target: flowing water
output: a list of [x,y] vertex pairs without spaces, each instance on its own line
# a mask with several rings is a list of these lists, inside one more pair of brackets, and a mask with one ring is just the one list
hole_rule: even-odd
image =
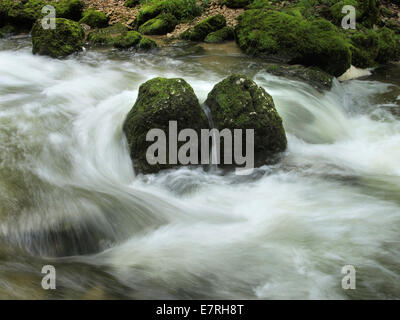
[[[345,299],[400,298],[400,125],[399,116],[400,92],[400,65],[389,66],[367,79],[334,84],[332,91],[322,93],[303,83],[275,77],[264,72],[260,61],[244,57],[230,47],[211,47],[204,51],[192,49],[190,55],[179,49],[166,50],[156,55],[109,51],[88,51],[62,61],[31,55],[29,38],[0,41],[0,298],[130,298],[293,299]],[[184,78],[192,85],[201,103],[216,83],[234,71],[249,75],[272,95],[287,132],[289,147],[278,164],[256,169],[251,176],[238,176],[217,171],[206,172],[199,168],[182,168],[145,176],[134,174],[122,128],[123,120],[134,103],[141,83],[156,76]],[[44,291],[41,287],[43,265],[54,265],[57,272],[57,290]],[[344,265],[353,265],[357,272],[357,290],[342,290],[342,269]]]

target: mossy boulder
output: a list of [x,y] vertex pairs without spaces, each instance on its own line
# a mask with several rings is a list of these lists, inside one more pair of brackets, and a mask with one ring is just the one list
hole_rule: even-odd
[[310,85],[316,89],[321,91],[324,90],[328,90],[332,88],[333,80],[333,76],[317,68],[313,67],[305,67],[301,65],[285,65],[279,64],[271,63],[266,65],[265,71],[274,75],[308,83]]
[[126,49],[130,48],[135,47],[139,44],[141,39],[142,39],[142,35],[139,33],[135,31],[129,31],[123,33],[115,38],[113,43],[114,47],[118,48],[119,49]]
[[379,18],[379,7],[380,5],[379,0],[341,0],[337,2],[330,7],[330,11],[332,16],[332,20],[336,25],[341,26],[341,22],[343,18],[346,14],[342,13],[342,8],[347,5],[353,6],[356,10],[356,22],[361,23],[368,28],[372,28],[372,26],[378,22]]
[[92,30],[92,31],[88,33],[87,38],[87,42],[92,46],[112,46],[114,43],[115,38],[123,33],[128,31],[127,27],[126,27],[120,23],[115,24],[115,25],[104,28]]
[[156,17],[162,14],[170,14],[174,16],[179,22],[190,19],[201,14],[201,8],[197,5],[196,0],[153,0],[148,2],[142,7],[137,16],[135,22],[136,27],[140,26],[147,21]]
[[210,108],[215,128],[222,130],[226,128],[231,129],[242,129],[244,134],[244,129],[254,129],[254,148],[255,164],[258,166],[264,164],[268,161],[273,159],[275,155],[285,150],[287,146],[287,140],[281,117],[279,115],[276,109],[272,98],[264,89],[260,87],[252,80],[243,75],[236,74],[230,76],[214,86],[213,90],[209,93],[205,104]]
[[230,8],[243,8],[249,5],[252,1],[253,0],[223,0],[222,3],[224,5],[225,5]]
[[225,27],[226,25],[226,20],[224,16],[219,14],[207,18],[201,21],[193,27],[188,29],[180,35],[181,40],[182,39],[193,41],[203,41],[207,36],[209,34]]
[[47,5],[50,5],[54,7],[56,11],[56,16],[60,18],[65,18],[75,20],[79,20],[82,14],[83,4],[81,0],[61,0],[57,2],[40,0],[0,0],[0,24],[9,24],[14,26],[21,30],[25,30],[29,31],[32,27],[36,20],[42,18],[49,13],[42,13],[42,8]]
[[400,59],[400,37],[391,30],[385,27],[378,30],[366,29],[350,31],[346,34],[349,38],[351,46],[350,46],[352,54],[352,64],[357,67],[363,68],[372,67],[382,63],[386,63],[390,61],[395,61]]
[[81,50],[83,45],[85,33],[82,27],[77,22],[62,18],[56,18],[56,29],[42,29],[41,21],[37,21],[33,27],[32,32],[32,42],[33,46],[32,50],[33,54],[46,55],[56,58],[64,57]]
[[155,18],[149,20],[143,24],[139,27],[139,32],[143,34],[152,35],[159,35],[166,34],[174,30],[174,29],[178,22],[176,18],[171,14],[161,14]]
[[157,47],[157,43],[154,40],[144,37],[143,36],[139,43],[139,48],[144,50],[148,50],[153,49]]
[[345,72],[350,66],[351,56],[349,45],[345,38],[333,24],[324,19],[317,19],[307,20],[298,13],[294,14],[285,13],[271,10],[260,10],[252,9],[244,12],[238,19],[238,24],[236,28],[237,41],[241,49],[247,53],[258,56],[279,58],[283,62],[291,64],[302,64],[308,66],[315,66],[335,76],[339,76]]
[[108,23],[109,19],[105,14],[104,12],[91,9],[87,9],[83,14],[82,20],[78,21],[82,24],[86,24],[94,28],[103,28],[108,26]]
[[228,27],[228,26],[214,32],[209,33],[205,39],[204,42],[209,43],[220,43],[225,41],[234,40],[234,30],[232,27]]
[[[190,128],[196,130],[200,137],[200,130],[208,127],[207,119],[192,88],[185,80],[181,79],[154,78],[141,85],[139,89],[138,97],[135,104],[128,114],[123,126],[123,130],[127,139],[131,157],[134,167],[137,172],[148,173],[154,173],[160,170],[173,167],[175,165],[170,164],[168,152],[166,156],[167,164],[160,164],[150,165],[146,159],[146,152],[149,146],[155,143],[146,141],[146,136],[149,131],[156,128],[163,130],[168,138],[169,132],[169,121],[177,121],[177,128],[178,132],[183,129]],[[185,142],[179,142],[178,147]]]

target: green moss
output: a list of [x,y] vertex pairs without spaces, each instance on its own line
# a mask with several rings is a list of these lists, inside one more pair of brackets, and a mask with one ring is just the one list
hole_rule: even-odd
[[201,8],[197,5],[196,0],[152,0],[142,7],[136,19],[136,23],[137,27],[138,27],[147,21],[158,16],[163,13],[172,15],[179,21],[183,21],[192,18],[201,14]]
[[141,34],[135,31],[129,31],[123,33],[115,38],[113,43],[114,47],[118,48],[119,49],[126,49],[131,48],[137,46],[142,38]]
[[144,50],[148,50],[153,49],[157,47],[157,43],[154,40],[144,37],[143,36],[139,43],[139,48]]
[[174,16],[170,14],[161,14],[155,18],[149,20],[143,24],[139,27],[139,32],[143,34],[154,35],[159,35],[166,34],[174,30],[174,29],[178,22]]
[[193,27],[187,30],[180,35],[180,38],[183,39],[193,41],[203,41],[207,35],[220,29],[226,27],[226,20],[224,16],[220,14],[213,16],[209,17],[201,21]]
[[[183,129],[190,128],[196,130],[199,134],[201,129],[208,128],[207,119],[191,86],[184,79],[176,79],[156,78],[146,82],[140,86],[138,97],[134,106],[128,114],[123,126],[123,130],[127,139],[134,168],[139,172],[148,173],[158,172],[160,170],[172,167],[171,165],[149,165],[146,159],[146,153],[147,149],[153,142],[146,141],[146,136],[149,130],[156,128],[163,130],[168,137],[169,129],[169,121],[177,121],[178,131]],[[167,163],[169,162],[168,153],[167,155]]]
[[230,40],[234,40],[234,32],[233,28],[229,27],[224,27],[224,28],[208,34],[204,41],[208,43],[219,43]]
[[18,0],[17,1],[11,0],[1,0],[0,5],[0,23],[13,25],[22,30],[30,30],[37,19],[44,17],[47,13],[42,13],[42,8],[46,5],[51,5],[55,7],[57,17],[77,20],[80,18],[83,6],[82,2],[79,0],[62,0],[58,2],[39,0],[26,0],[22,1]]
[[342,11],[343,6],[348,5],[355,7],[356,11],[356,22],[361,23],[368,28],[372,28],[372,26],[378,22],[379,14],[379,0],[342,0],[337,2],[329,8],[332,15],[332,20],[336,25],[340,26],[342,20],[345,15]]
[[114,44],[114,40],[116,36],[120,35],[120,34],[128,31],[128,30],[125,26],[120,23],[117,23],[116,25],[110,26],[106,28],[98,29],[91,31],[87,36],[87,41],[90,45],[95,46],[111,46]]
[[330,7],[330,12],[332,16],[332,17],[331,21],[338,26],[341,26],[341,23],[346,14],[342,13],[342,8],[346,5],[350,5],[355,7],[356,11],[356,21],[360,21],[359,20],[361,16],[361,12],[359,8],[358,1],[356,0],[341,0],[343,1],[338,1],[337,3]]
[[236,30],[237,40],[240,48],[249,54],[261,56],[278,56],[286,62],[302,64],[309,66],[316,66],[333,75],[338,76],[345,72],[350,67],[351,55],[349,44],[336,27],[329,22],[323,19],[316,19],[308,20],[298,15],[294,15],[275,11],[253,10],[246,10],[239,18],[239,22]]
[[127,7],[132,8],[139,4],[141,2],[138,0],[126,0],[124,4]]
[[57,58],[66,56],[82,49],[84,37],[84,31],[78,23],[64,18],[56,18],[56,29],[43,29],[40,21],[36,22],[32,30],[32,41],[33,47],[32,52],[35,54],[46,55]]
[[253,1],[249,0],[222,0],[221,4],[225,5],[230,8],[243,8],[250,4]]
[[254,129],[254,150],[256,163],[260,164],[264,163],[267,158],[286,149],[287,145],[286,135],[283,127],[282,120],[275,108],[272,97],[262,88],[258,86],[255,82],[243,75],[236,74],[229,77],[217,84],[209,94],[205,103],[210,108],[212,115],[215,127],[220,130],[225,128],[232,129]]
[[351,45],[352,57],[352,65],[363,68],[376,66],[378,64],[400,59],[400,46],[399,37],[391,30],[386,28],[382,28],[379,30],[364,29],[350,32],[348,35]]
[[56,16],[59,17],[69,19],[76,21],[79,21],[82,17],[83,8],[83,4],[81,0],[61,0],[61,1],[51,4],[55,7],[56,11]]
[[108,26],[108,22],[109,20],[105,13],[101,11],[97,11],[92,9],[88,9],[83,13],[83,17],[82,18],[79,22],[83,24],[87,24],[88,25],[95,28],[101,28],[106,27]]
[[271,6],[270,1],[268,0],[255,0],[251,2],[250,2],[248,6],[245,8],[250,9],[261,9],[270,8]]

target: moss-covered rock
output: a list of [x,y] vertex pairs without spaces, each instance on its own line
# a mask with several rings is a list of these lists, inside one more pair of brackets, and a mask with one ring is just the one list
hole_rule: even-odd
[[387,28],[382,28],[378,30],[366,29],[351,31],[347,33],[351,44],[352,58],[352,64],[357,67],[364,68],[375,66],[380,63],[385,63],[391,61],[395,61],[400,59],[400,38],[391,30]]
[[228,27],[228,26],[214,32],[209,33],[205,39],[204,42],[209,43],[220,43],[225,41],[234,40],[234,30],[232,27]]
[[154,40],[144,37],[143,36],[139,43],[139,48],[144,50],[148,50],[153,49],[157,47],[157,43]]
[[108,23],[109,19],[105,14],[104,12],[91,9],[87,9],[83,14],[82,20],[78,21],[82,24],[86,24],[94,28],[103,28],[108,26]]
[[252,1],[253,0],[224,0],[221,2],[224,6],[225,5],[230,8],[243,8],[249,5]]
[[280,117],[275,107],[272,97],[262,88],[258,86],[255,82],[243,75],[232,75],[217,84],[209,94],[205,103],[210,108],[215,128],[219,130],[226,128],[231,129],[254,129],[254,153],[256,166],[262,165],[276,154],[284,151],[287,146],[286,134]]
[[193,41],[203,41],[207,36],[207,35],[220,29],[226,27],[226,20],[224,16],[220,14],[213,16],[209,17],[201,21],[193,27],[188,29],[180,35],[181,40],[182,39]]
[[287,65],[277,64],[271,63],[266,65],[265,71],[274,75],[283,77],[308,83],[309,84],[318,90],[328,90],[332,88],[333,80],[333,76],[317,68],[313,67],[306,67],[299,65]]
[[132,8],[139,4],[141,2],[138,0],[126,0],[124,4],[124,6],[131,8]]
[[152,35],[159,35],[166,34],[174,30],[174,29],[178,22],[175,17],[171,14],[161,14],[155,18],[149,20],[143,24],[139,27],[139,32],[143,34]]
[[259,56],[280,58],[282,61],[292,64],[303,64],[307,66],[315,66],[335,76],[339,76],[345,72],[350,66],[351,58],[351,54],[348,42],[335,26],[325,19],[318,19],[308,20],[302,17],[300,13],[295,14],[291,14],[269,10],[270,11],[252,9],[244,12],[238,19],[238,25],[236,31],[238,43],[241,49],[247,53]]
[[128,31],[128,30],[125,26],[120,23],[115,24],[115,25],[100,29],[96,29],[90,32],[87,36],[87,42],[92,46],[111,46],[114,44],[114,40],[115,38],[123,33]]
[[163,13],[172,15],[179,21],[183,21],[192,18],[201,14],[201,8],[197,5],[196,0],[154,0],[148,2],[142,7],[137,16],[135,22],[136,27],[140,26],[147,21],[156,17]]
[[9,24],[14,26],[21,30],[30,30],[37,19],[39,19],[47,15],[47,13],[42,13],[42,8],[46,5],[51,5],[55,8],[57,17],[78,20],[81,18],[83,5],[81,0],[61,0],[57,2],[40,0],[0,0],[0,24]]
[[119,49],[126,49],[134,47],[136,47],[139,43],[142,38],[141,34],[135,31],[129,31],[123,33],[115,38],[113,43],[114,47],[118,48]]
[[349,5],[353,6],[356,10],[356,22],[361,23],[368,28],[372,28],[372,26],[378,22],[379,18],[379,7],[380,5],[379,0],[341,0],[337,2],[330,7],[331,14],[332,16],[332,20],[336,25],[340,26],[342,20],[345,15],[342,11],[342,9],[345,5]]
[[83,43],[85,34],[83,29],[77,22],[62,18],[56,18],[56,29],[42,29],[41,21],[37,21],[33,27],[32,32],[32,42],[33,46],[32,51],[34,54],[47,55],[55,58],[64,57],[78,51],[82,50]]
[[[166,156],[167,164],[160,164],[150,165],[146,159],[146,152],[149,146],[155,143],[146,141],[146,136],[149,131],[156,128],[163,130],[168,138],[169,132],[169,121],[177,121],[177,126],[178,132],[183,129],[190,128],[194,129],[199,135],[201,129],[208,128],[207,119],[191,86],[184,79],[176,79],[156,78],[146,82],[140,86],[138,97],[134,106],[128,114],[123,126],[123,130],[127,139],[134,168],[139,172],[146,173],[154,173],[174,166],[170,164],[168,152]],[[182,141],[178,146],[183,144]]]

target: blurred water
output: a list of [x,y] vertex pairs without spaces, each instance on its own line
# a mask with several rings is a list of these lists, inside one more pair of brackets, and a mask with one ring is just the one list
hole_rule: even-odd
[[[0,43],[0,298],[153,298],[292,299],[400,298],[400,252],[399,240],[400,214],[400,123],[396,115],[399,92],[398,65],[383,70],[367,80],[336,83],[331,91],[322,93],[303,83],[275,77],[264,72],[260,61],[244,57],[235,51],[215,51],[211,45],[207,50],[172,56],[169,51],[156,55],[109,51],[89,52],[60,61],[31,55],[29,41],[7,40]],[[192,85],[201,103],[217,82],[233,72],[241,72],[251,76],[272,95],[288,135],[289,147],[279,164],[259,168],[250,176],[205,172],[199,168],[182,168],[145,176],[133,172],[122,127],[125,117],[134,104],[140,83],[157,76],[184,78]],[[41,266],[52,263],[57,269],[57,291],[41,290]],[[353,264],[357,271],[357,291],[344,291],[341,287],[341,267]]]

